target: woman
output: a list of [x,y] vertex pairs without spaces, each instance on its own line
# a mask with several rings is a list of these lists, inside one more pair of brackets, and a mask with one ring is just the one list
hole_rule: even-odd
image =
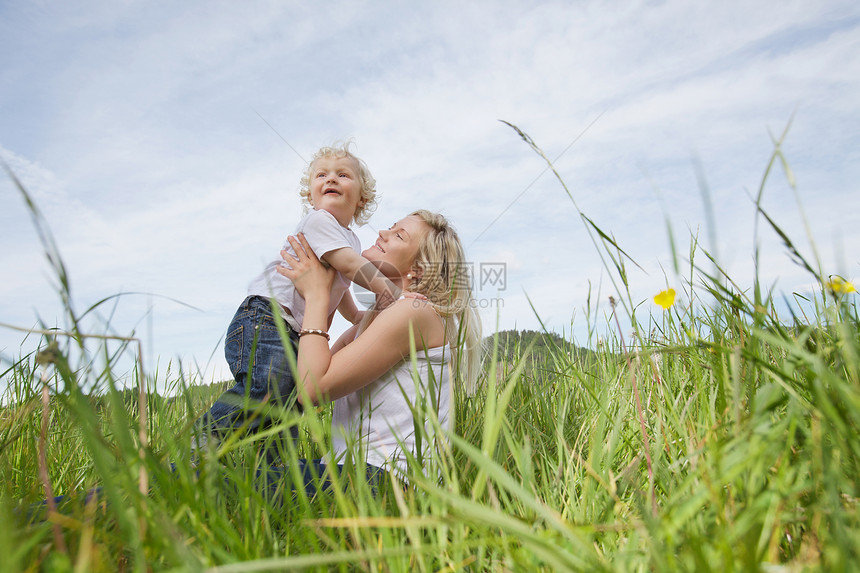
[[[426,437],[432,437],[432,426],[423,417],[434,414],[442,428],[451,429],[451,384],[462,384],[470,390],[474,386],[480,365],[480,324],[473,301],[467,264],[459,237],[443,216],[420,209],[379,233],[376,243],[361,253],[403,291],[418,294],[426,298],[401,298],[383,310],[371,309],[360,324],[346,331],[330,350],[327,331],[328,292],[334,273],[323,267],[301,236],[290,239],[297,256],[283,255],[288,266],[278,270],[293,281],[306,303],[297,359],[298,399],[304,404],[333,400],[332,432],[335,464],[354,447],[364,456],[369,470],[393,468],[405,473],[409,454],[424,457],[433,453]],[[419,440],[415,433],[416,426],[425,426],[427,434]],[[425,444],[418,452],[417,443]]]
[[[333,456],[326,460],[300,460],[296,470],[308,495],[331,485],[324,472],[330,463],[341,467],[349,453],[362,455],[364,459],[353,457],[352,462],[365,461],[367,478],[374,486],[382,470],[394,469],[401,475],[406,472],[409,455],[425,458],[433,453],[433,416],[446,431],[452,426],[451,383],[473,389],[480,365],[480,324],[472,297],[468,269],[459,237],[443,216],[420,209],[379,233],[376,243],[361,253],[402,290],[420,298],[401,298],[383,310],[371,309],[360,324],[349,329],[329,350],[327,329],[330,286],[336,271],[323,267],[302,235],[289,238],[297,257],[281,252],[290,268],[279,267],[279,272],[290,278],[305,301],[306,308],[299,339],[297,365],[298,400],[305,404],[334,400],[332,423]],[[269,466],[257,470],[259,485],[276,495],[285,479],[291,481],[289,469]],[[48,504],[48,500],[31,507],[30,518],[40,515]],[[416,426],[425,426],[420,452],[417,446]],[[101,496],[99,488],[88,492],[86,499]],[[53,500],[55,505],[68,500],[61,496]]]

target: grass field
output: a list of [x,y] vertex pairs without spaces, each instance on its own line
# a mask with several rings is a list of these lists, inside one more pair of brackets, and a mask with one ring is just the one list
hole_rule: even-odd
[[[619,246],[583,216],[618,283],[614,310],[634,323],[634,339],[613,336],[586,351],[554,335],[507,333],[489,341],[484,377],[475,395],[456,394],[456,430],[434,459],[412,465],[408,486],[387,480],[374,493],[359,472],[347,471],[328,494],[268,495],[256,477],[258,439],[238,439],[204,455],[193,470],[189,459],[190,423],[219,390],[193,387],[179,371],[167,374],[172,399],[146,391],[160,374],[150,374],[141,392],[124,390],[109,368],[118,352],[134,353],[133,343],[108,352],[106,340],[58,337],[59,345],[22,359],[2,374],[9,387],[0,418],[0,550],[4,571],[48,570],[103,571],[128,570],[226,571],[318,570],[407,571],[842,571],[860,569],[860,328],[854,285],[826,274],[815,261],[798,253],[785,232],[783,238],[821,287],[817,294],[781,317],[767,285],[736,285],[718,270],[704,270],[695,261],[713,262],[694,243],[677,273],[688,276],[677,299],[664,292],[656,301],[667,309],[640,322],[632,311]],[[302,439],[286,456],[317,458],[328,448],[328,409],[321,408],[298,415],[282,412],[282,427],[297,425]],[[96,501],[80,495],[56,513],[33,504],[46,497],[46,485],[56,495],[102,488]],[[763,212],[762,223],[782,232]]]

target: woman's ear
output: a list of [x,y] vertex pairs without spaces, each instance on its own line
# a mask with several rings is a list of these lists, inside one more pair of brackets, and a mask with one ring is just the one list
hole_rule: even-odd
[[415,282],[419,282],[423,276],[423,269],[417,265],[412,265],[409,275],[410,280],[414,280]]

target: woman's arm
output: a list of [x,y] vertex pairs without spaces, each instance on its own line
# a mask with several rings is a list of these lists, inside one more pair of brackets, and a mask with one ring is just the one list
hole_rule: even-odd
[[[416,299],[402,299],[381,312],[365,331],[353,341],[332,355],[325,337],[307,334],[300,338],[298,357],[298,378],[307,396],[298,395],[301,402],[308,399],[315,404],[327,399],[335,399],[356,391],[377,379],[410,353],[410,338],[418,350],[444,344],[444,331],[441,322],[429,302]],[[290,239],[298,257],[287,259],[289,266],[288,275],[307,302],[302,329],[326,329],[328,285],[331,281],[305,241],[300,244]]]
[[335,353],[324,356],[319,344],[300,341],[298,359],[299,376],[310,399],[315,404],[326,399],[336,399],[356,391],[376,380],[410,354],[411,339],[417,351],[444,344],[444,333],[441,322],[429,302],[404,298],[380,313],[367,329],[352,342]]

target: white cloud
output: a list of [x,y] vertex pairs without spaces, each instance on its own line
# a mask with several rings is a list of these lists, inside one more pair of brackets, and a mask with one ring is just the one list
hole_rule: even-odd
[[[363,241],[416,207],[440,210],[455,223],[474,261],[507,261],[510,278],[500,316],[505,327],[536,328],[538,323],[524,296],[527,291],[550,328],[569,328],[572,314],[579,323],[590,283],[605,301],[611,285],[570,199],[545,165],[500,118],[518,124],[551,156],[579,206],[645,269],[628,268],[634,302],[646,300],[673,278],[664,217],[670,218],[680,253],[686,256],[691,228],[707,246],[706,219],[693,162],[699,160],[712,197],[721,257],[741,283],[752,281],[753,208],[746,193],[755,194],[772,150],[767,131],[778,133],[794,118],[784,147],[825,266],[857,274],[859,129],[856,122],[860,72],[859,10],[850,2],[797,3],[774,8],[771,2],[520,3],[513,2],[403,6],[341,2],[322,12],[304,3],[182,4],[29,3],[2,9],[0,49],[16,55],[0,72],[6,90],[0,95],[0,151],[35,196],[60,244],[82,307],[125,289],[176,298],[203,309],[202,314],[155,296],[152,300],[155,355],[209,356],[246,287],[301,215],[296,189],[303,163],[279,135],[304,156],[337,138],[352,137],[377,179],[382,201],[372,223],[358,232]],[[36,237],[16,190],[2,182],[2,264],[17,271],[0,286],[2,317],[27,324],[38,311],[53,316],[57,311]],[[805,247],[803,224],[783,176],[775,171],[765,188],[764,207]],[[786,257],[773,231],[761,227],[766,281],[781,276],[789,288],[809,280]],[[128,330],[147,329],[147,297],[129,297],[120,301],[113,319]]]

